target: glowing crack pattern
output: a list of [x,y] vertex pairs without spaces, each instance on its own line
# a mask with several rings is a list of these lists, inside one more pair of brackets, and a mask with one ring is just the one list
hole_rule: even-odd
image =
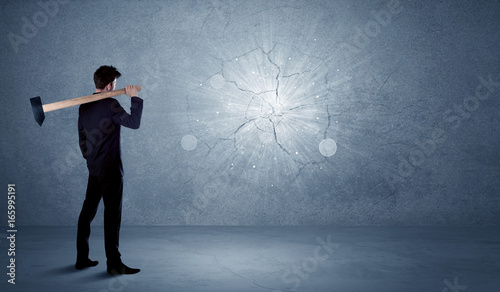
[[[330,120],[326,100],[329,93],[326,83],[327,68],[320,59],[302,52],[296,47],[277,43],[268,51],[259,47],[227,60],[220,60],[222,69],[211,76],[199,86],[190,102],[195,103],[204,102],[206,107],[197,106],[198,110],[189,112],[192,133],[211,151],[218,148],[225,155],[216,161],[224,165],[212,166],[216,169],[241,169],[245,175],[269,186],[284,186],[294,181],[305,166],[324,162],[327,156],[334,155],[331,151],[326,155],[320,151],[319,145],[325,139]],[[223,150],[219,147],[232,148]]]

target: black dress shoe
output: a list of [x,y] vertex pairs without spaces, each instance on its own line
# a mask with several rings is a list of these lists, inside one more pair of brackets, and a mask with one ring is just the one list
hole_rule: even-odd
[[107,271],[109,274],[116,275],[122,275],[135,274],[140,272],[140,269],[132,268],[129,267],[123,264],[119,264],[121,265],[112,266],[108,266]]
[[93,261],[87,258],[88,259],[82,260],[77,260],[75,266],[76,269],[81,270],[85,268],[92,267],[98,265],[98,261]]

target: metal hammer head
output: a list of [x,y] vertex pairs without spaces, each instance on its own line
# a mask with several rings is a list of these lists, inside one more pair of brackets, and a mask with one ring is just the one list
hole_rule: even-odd
[[38,96],[30,99],[34,116],[37,123],[41,126],[45,118],[45,117],[41,100],[40,96]]

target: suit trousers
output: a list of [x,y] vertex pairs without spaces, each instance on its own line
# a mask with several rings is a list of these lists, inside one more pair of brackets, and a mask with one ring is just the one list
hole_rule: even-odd
[[119,249],[119,234],[121,223],[123,184],[123,180],[121,176],[113,177],[100,177],[89,175],[86,196],[81,211],[78,222],[77,241],[77,260],[84,260],[89,258],[89,238],[91,231],[91,224],[96,214],[100,200],[103,199],[104,207],[104,231],[105,251],[108,265],[115,265],[121,263]]

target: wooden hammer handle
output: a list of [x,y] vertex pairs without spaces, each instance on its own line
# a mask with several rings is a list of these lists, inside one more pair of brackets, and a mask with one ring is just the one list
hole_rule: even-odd
[[[103,99],[117,96],[126,94],[125,88],[120,89],[96,94],[85,96],[67,100],[52,103],[43,105],[43,111],[46,112],[52,111],[64,108],[96,101]],[[140,85],[136,86],[137,91],[141,91],[142,89]]]

